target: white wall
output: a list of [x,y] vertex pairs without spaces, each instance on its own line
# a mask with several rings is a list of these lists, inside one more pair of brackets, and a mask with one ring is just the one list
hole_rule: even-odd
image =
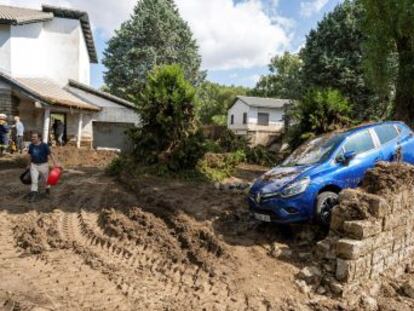
[[[228,114],[228,128],[232,129],[236,129],[240,128],[245,127],[247,126],[243,124],[243,115],[244,113],[248,113],[248,123],[252,122],[251,121],[250,118],[254,117],[249,113],[250,111],[250,107],[246,105],[246,104],[239,100],[229,109]],[[231,115],[234,115],[234,124],[231,124]]]
[[77,88],[73,87],[69,87],[68,90],[83,100],[90,103],[103,109],[100,112],[94,113],[84,118],[82,134],[83,139],[86,138],[92,137],[93,130],[92,125],[93,121],[109,122],[130,123],[135,124],[137,127],[140,123],[140,119],[139,116],[133,109],[125,107],[103,98]]
[[0,70],[1,70],[7,73],[10,73],[11,62],[10,49],[10,26],[8,25],[0,25]]
[[[251,107],[242,102],[243,101],[238,100],[228,111],[228,128],[234,130],[262,131],[278,131],[282,129],[284,125],[283,119],[284,113],[283,108],[263,108]],[[269,126],[261,126],[257,124],[258,120],[258,113],[269,113]],[[247,113],[247,124],[243,124],[243,113]],[[234,115],[234,125],[231,124],[231,115]]]
[[17,77],[46,77],[53,80],[62,86],[66,85],[69,78],[86,84],[90,84],[90,71],[89,58],[79,20],[75,19],[55,18],[52,21],[15,26],[11,26],[11,75]]

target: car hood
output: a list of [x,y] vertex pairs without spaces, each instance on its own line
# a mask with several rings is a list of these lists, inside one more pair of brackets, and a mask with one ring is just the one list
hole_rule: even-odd
[[301,174],[309,170],[315,166],[302,166],[286,167],[278,166],[265,173],[265,174],[258,179],[256,181],[251,188],[251,193],[255,193],[259,192],[264,193],[269,193],[276,192],[280,190],[295,179]]

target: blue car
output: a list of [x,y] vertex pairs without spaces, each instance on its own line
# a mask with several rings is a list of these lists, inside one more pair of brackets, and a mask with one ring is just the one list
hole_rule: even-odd
[[248,200],[251,211],[256,219],[266,222],[285,223],[292,223],[317,220],[322,225],[329,225],[331,210],[337,203],[339,191],[346,188],[355,188],[361,185],[362,180],[366,171],[380,161],[394,161],[399,158],[406,162],[414,164],[414,133],[408,126],[401,122],[383,122],[366,125],[343,132],[326,135],[313,140],[303,145],[296,150],[280,165],[267,172],[254,183],[249,192]]

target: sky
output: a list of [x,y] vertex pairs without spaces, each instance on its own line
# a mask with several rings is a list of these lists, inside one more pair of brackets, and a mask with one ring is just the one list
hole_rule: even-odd
[[[341,0],[175,0],[181,15],[188,23],[198,43],[203,61],[202,66],[208,73],[208,80],[228,85],[238,85],[253,87],[260,77],[268,72],[268,64],[273,56],[281,54],[286,51],[297,52],[303,45],[309,32],[326,13],[331,11]],[[0,0],[0,4],[37,8],[44,4],[64,6],[86,11],[90,14],[99,60],[102,61],[102,54],[106,47],[106,43],[120,26],[122,22],[128,19],[138,0]],[[95,87],[101,87],[104,82],[103,78],[106,68],[101,64],[91,66],[91,84]]]

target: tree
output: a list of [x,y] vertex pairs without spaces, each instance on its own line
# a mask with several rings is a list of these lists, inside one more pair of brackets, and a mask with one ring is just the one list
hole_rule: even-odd
[[206,81],[199,86],[197,93],[196,110],[198,118],[202,124],[208,124],[225,125],[227,118],[227,111],[234,102],[238,95],[246,95],[249,89],[242,87],[226,86]]
[[412,0],[389,0],[385,1],[377,0],[360,0],[366,10],[366,17],[363,28],[367,38],[365,46],[366,58],[366,68],[369,77],[378,92],[383,95],[386,95],[395,88],[395,111],[394,116],[396,119],[404,121],[411,125],[414,125],[414,5]]
[[107,67],[104,77],[105,82],[111,93],[126,99],[134,101],[143,88],[148,74],[156,65],[179,63],[184,70],[186,78],[194,85],[201,82],[206,74],[200,71],[201,58],[198,52],[198,46],[187,23],[181,18],[173,0],[139,0],[130,19],[122,24],[110,40],[104,54],[103,64]]
[[328,88],[324,89],[313,88],[307,91],[302,99],[293,109],[290,113],[293,121],[294,121],[288,134],[289,138],[289,143],[293,148],[299,145],[308,139],[338,129],[342,128],[351,124],[351,104],[342,95],[340,91]]
[[275,56],[271,61],[269,66],[270,74],[262,76],[251,93],[252,95],[256,96],[271,97],[289,99],[299,99],[303,92],[303,86],[301,74],[302,68],[302,62],[300,58],[297,54],[293,54],[286,52],[281,56]]
[[306,88],[311,87],[334,88],[340,90],[343,95],[348,98],[353,105],[353,117],[359,119],[370,119],[377,116],[382,118],[389,102],[385,100],[381,103],[371,88],[367,85],[364,74],[363,55],[363,44],[366,38],[361,29],[361,23],[365,15],[364,7],[358,2],[347,0],[337,6],[333,11],[325,16],[322,21],[318,23],[316,30],[312,30],[307,37],[305,46],[300,53],[303,61],[303,80]]
[[141,127],[132,134],[132,138],[135,148],[134,152],[138,161],[151,165],[155,164],[165,165],[172,170],[177,170],[185,168],[191,168],[195,166],[197,161],[203,154],[203,150],[202,146],[203,140],[201,135],[197,130],[193,103],[196,91],[189,81],[186,80],[184,72],[179,64],[156,67],[149,74],[137,108],[141,119]]

